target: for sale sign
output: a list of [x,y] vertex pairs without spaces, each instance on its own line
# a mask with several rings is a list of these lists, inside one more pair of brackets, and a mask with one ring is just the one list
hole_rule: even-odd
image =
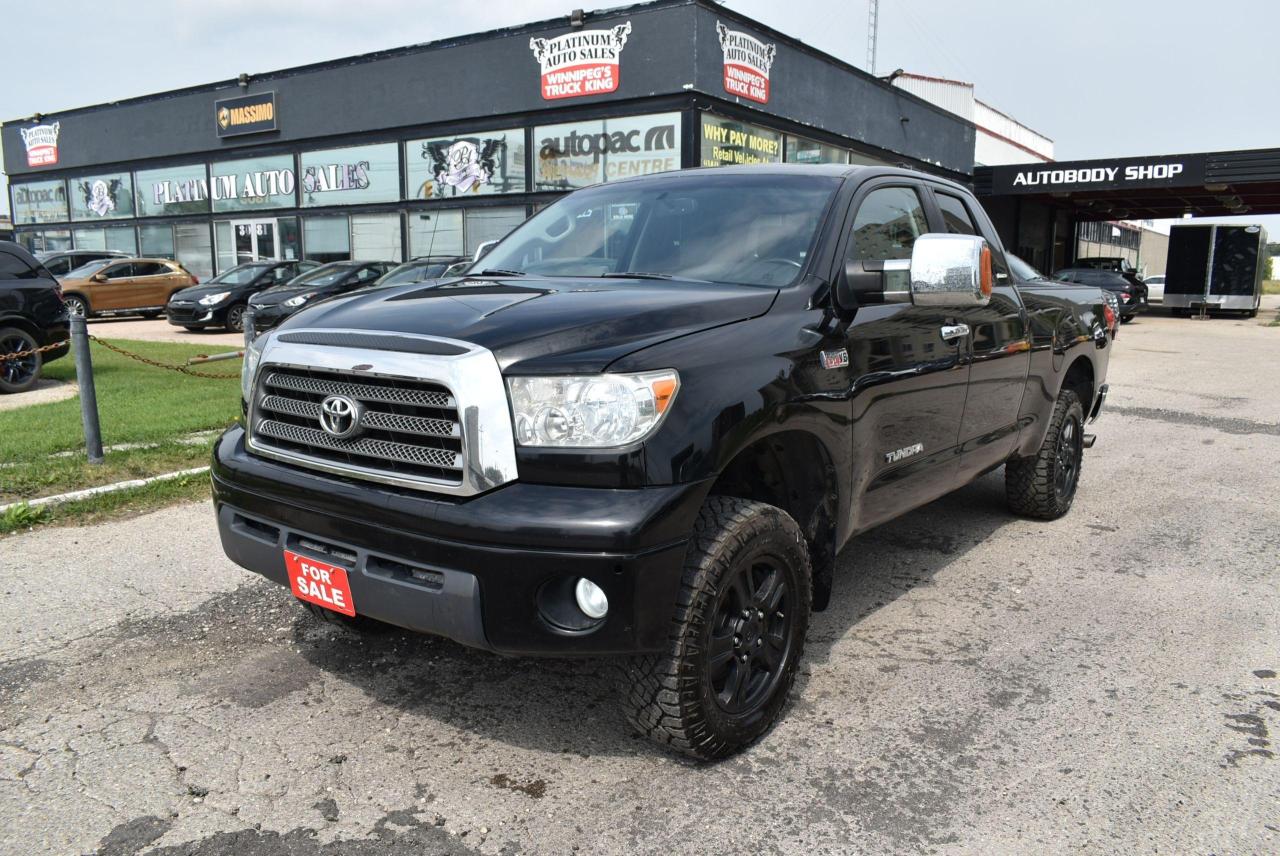
[[356,616],[346,569],[317,560],[285,549],[284,554],[291,590],[297,598],[352,617]]
[[29,167],[56,165],[58,161],[58,141],[60,129],[60,122],[54,122],[50,124],[43,124],[19,129],[26,150]]
[[543,100],[549,100],[611,93],[618,89],[620,78],[620,57],[632,28],[629,21],[606,30],[583,30],[548,39],[530,38],[529,46],[541,68],[541,88]]
[[764,43],[747,33],[729,29],[717,20],[716,27],[723,54],[723,85],[726,92],[760,103],[768,103],[770,91],[770,70],[776,55],[776,44]]

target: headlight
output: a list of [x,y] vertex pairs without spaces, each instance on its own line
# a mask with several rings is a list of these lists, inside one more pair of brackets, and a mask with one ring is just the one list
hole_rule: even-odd
[[247,402],[251,400],[253,379],[264,347],[271,334],[267,333],[259,336],[246,346],[242,366],[241,387],[243,400]]
[[225,300],[231,294],[230,290],[218,293],[212,294],[199,299],[198,303],[203,306],[213,306]]
[[284,306],[297,307],[302,305],[309,300],[316,296],[316,291],[300,294],[284,301]]
[[655,429],[670,406],[679,387],[679,376],[673,369],[635,374],[603,374],[584,376],[535,377],[512,377],[507,380],[513,413],[516,442],[524,446],[557,447],[617,447],[643,439]]

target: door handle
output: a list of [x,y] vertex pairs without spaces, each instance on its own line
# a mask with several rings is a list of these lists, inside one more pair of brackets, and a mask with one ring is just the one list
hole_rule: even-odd
[[943,325],[940,329],[941,338],[946,341],[950,341],[968,336],[970,333],[969,325],[961,323],[952,325]]

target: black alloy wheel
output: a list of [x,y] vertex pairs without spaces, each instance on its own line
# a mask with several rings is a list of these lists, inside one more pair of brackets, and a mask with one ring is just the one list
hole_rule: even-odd
[[[0,363],[0,392],[9,393],[23,392],[35,385],[39,378],[42,365],[42,358],[40,354],[34,353],[22,357],[7,359]],[[2,328],[0,332],[0,355],[31,351],[38,348],[38,343],[29,333],[16,328]]]
[[1054,469],[1054,492],[1061,503],[1074,495],[1078,482],[1083,454],[1083,431],[1080,421],[1073,412],[1069,412],[1059,432],[1056,455],[1056,465]]
[[244,329],[244,318],[246,310],[246,304],[235,304],[227,309],[225,321],[225,326],[228,331],[239,333],[243,333]]
[[787,585],[779,556],[760,552],[739,561],[721,592],[711,630],[706,666],[708,679],[717,704],[727,713],[739,715],[756,710],[775,691],[790,649],[792,619]]

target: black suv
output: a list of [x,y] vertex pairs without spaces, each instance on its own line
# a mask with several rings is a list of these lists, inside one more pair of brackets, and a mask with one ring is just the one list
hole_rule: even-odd
[[417,257],[394,268],[377,281],[377,285],[400,285],[447,277],[449,268],[454,268],[460,263],[467,264],[471,260],[464,257],[454,256],[424,256]]
[[371,284],[396,266],[392,261],[336,261],[312,269],[287,282],[258,293],[249,301],[254,313],[254,331],[261,332],[276,326],[302,307],[320,299],[344,293]]
[[233,332],[242,332],[245,310],[250,297],[261,291],[284,283],[321,265],[317,261],[283,261],[265,260],[241,264],[221,273],[204,283],[175,293],[168,302],[166,312],[169,323],[193,331],[209,327],[224,327]]
[[1122,322],[1129,323],[1139,312],[1148,308],[1147,289],[1144,283],[1135,276],[1131,279],[1123,273],[1089,267],[1073,267],[1060,270],[1054,274],[1054,278],[1060,281],[1098,287],[1115,295],[1119,301],[1120,314]]
[[[29,351],[56,342],[65,342],[69,337],[68,318],[58,283],[52,273],[24,248],[14,242],[0,241],[0,355]],[[38,381],[43,363],[65,355],[70,347],[66,344],[45,353],[0,361],[0,394],[26,391]]]
[[43,264],[46,269],[56,277],[60,277],[87,263],[103,259],[118,258],[126,258],[129,254],[116,250],[67,250],[63,251],[48,251],[37,253],[35,257]]

